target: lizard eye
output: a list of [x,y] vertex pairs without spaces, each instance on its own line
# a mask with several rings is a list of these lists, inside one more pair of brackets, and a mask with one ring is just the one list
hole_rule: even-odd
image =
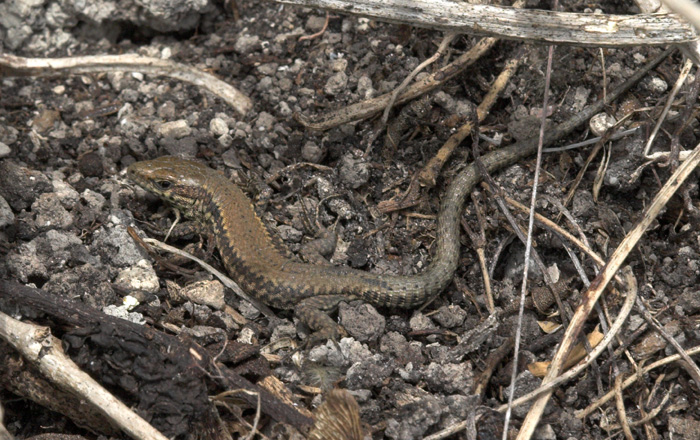
[[165,180],[160,180],[162,181],[157,181],[156,184],[160,189],[165,190],[166,190],[172,187],[172,182]]

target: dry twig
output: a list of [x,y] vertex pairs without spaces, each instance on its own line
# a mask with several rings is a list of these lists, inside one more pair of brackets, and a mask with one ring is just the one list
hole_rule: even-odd
[[133,54],[88,56],[61,58],[26,58],[5,54],[0,54],[0,77],[15,76],[40,76],[55,75],[64,73],[71,74],[99,73],[108,72],[142,72],[146,74],[170,77],[203,88],[221,99],[231,106],[241,115],[245,115],[252,107],[252,103],[250,99],[232,86],[210,74],[187,65],[169,60],[141,56]]
[[383,21],[467,34],[494,36],[499,38],[520,40],[532,43],[565,44],[600,47],[679,44],[694,41],[698,35],[691,26],[674,14],[661,15],[657,14],[620,15],[555,12],[542,10],[516,10],[515,8],[446,0],[274,0],[280,3],[329,10],[344,14],[358,15]]

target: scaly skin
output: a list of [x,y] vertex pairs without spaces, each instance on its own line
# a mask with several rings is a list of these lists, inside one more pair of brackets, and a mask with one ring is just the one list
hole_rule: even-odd
[[[360,299],[375,305],[396,308],[410,308],[420,305],[440,292],[451,282],[459,257],[459,216],[466,198],[479,180],[477,169],[472,163],[455,178],[444,195],[438,217],[436,254],[430,266],[419,275],[405,276],[374,274],[345,267],[306,264],[288,257],[275,246],[268,230],[255,212],[251,202],[238,187],[219,172],[197,162],[173,157],[162,157],[132,164],[128,169],[128,177],[138,185],[166,200],[187,217],[196,221],[214,237],[215,243],[230,275],[246,292],[270,306],[283,309],[294,309],[298,317],[317,332],[314,341],[338,336],[338,326],[325,312],[332,310],[342,301]],[[509,148],[490,153],[482,158],[486,168],[492,171],[515,162],[534,151],[536,144],[532,143],[524,148],[515,149]]]
[[[324,312],[334,309],[342,301],[361,299],[378,306],[412,308],[438,294],[450,283],[456,269],[459,257],[459,218],[466,198],[480,179],[476,166],[470,164],[454,178],[443,196],[437,222],[436,254],[430,266],[421,274],[410,276],[398,276],[374,274],[343,267],[304,264],[289,258],[276,248],[269,232],[255,212],[250,201],[237,186],[230,182],[220,173],[197,162],[171,157],[163,157],[152,160],[134,163],[128,169],[128,176],[138,185],[168,201],[185,215],[199,222],[202,227],[211,233],[229,273],[245,291],[270,306],[285,309],[294,309],[299,318],[317,332],[311,338],[312,344],[330,337],[337,337],[340,327]],[[645,73],[666,58],[666,53],[653,60],[618,87],[608,93],[605,99],[590,105],[566,122],[550,130],[545,136],[544,145],[565,135],[600,111],[642,78]],[[538,146],[535,138],[484,155],[481,159],[486,169],[491,173],[534,153]]]

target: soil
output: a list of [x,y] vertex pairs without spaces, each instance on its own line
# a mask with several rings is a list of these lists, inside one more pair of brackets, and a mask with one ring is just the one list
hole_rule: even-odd
[[[98,22],[50,2],[27,6],[35,19],[23,39],[3,27],[3,53],[32,57],[134,53],[171,59],[213,73],[251,98],[254,108],[243,117],[202,89],[174,80],[124,72],[47,78],[0,78],[0,279],[16,280],[171,333],[184,334],[205,348],[229,340],[259,348],[268,369],[288,387],[297,405],[312,410],[323,402],[323,388],[344,387],[357,400],[365,438],[419,439],[475,417],[478,438],[500,438],[505,416],[495,410],[506,402],[513,364],[509,350],[479,394],[475,390],[492,354],[514,334],[517,316],[504,311],[489,319],[482,273],[470,234],[463,233],[461,260],[453,283],[427,307],[409,311],[378,309],[361,301],[342,305],[335,315],[350,336],[311,348],[303,347],[309,332],[289,311],[277,311],[273,320],[219,285],[209,273],[187,261],[156,261],[126,233],[129,225],[143,237],[166,233],[174,218],[163,204],[127,182],[123,171],[133,162],[171,154],[194,158],[220,170],[245,188],[265,221],[291,252],[304,258],[310,243],[330,230],[337,236],[335,248],[325,249],[331,263],[379,273],[408,274],[420,272],[431,260],[440,198],[447,184],[472,157],[468,139],[458,148],[443,169],[434,188],[422,188],[417,205],[385,214],[378,203],[403,195],[414,176],[474,111],[507,61],[521,49],[522,43],[503,41],[458,76],[427,95],[420,106],[396,106],[388,123],[401,140],[393,146],[381,135],[372,143],[380,116],[318,132],[307,129],[292,116],[296,113],[313,118],[392,90],[440,45],[441,32],[332,14],[323,35],[298,41],[323,29],[325,12],[252,0],[238,4],[240,19],[216,2],[176,24],[164,19],[152,26],[139,14]],[[591,138],[601,124],[637,109],[624,126],[641,130],[605,145],[609,161],[598,190],[595,183],[603,152],[594,158],[567,208],[574,223],[559,222],[606,258],[634,225],[673,168],[658,163],[645,166],[636,178],[632,174],[645,163],[641,152],[683,64],[676,52],[595,120],[554,145],[565,146]],[[643,303],[686,350],[699,344],[700,286],[697,173],[672,200],[626,261],[633,271]],[[676,352],[634,309],[617,340],[585,374],[555,390],[535,437],[542,439],[596,439],[622,435],[614,399],[582,420],[575,415],[614,388],[615,379]],[[578,113],[662,51],[658,48],[610,49],[556,47],[552,68],[548,124],[557,124]],[[650,422],[631,426],[635,438],[699,438],[698,385],[682,365],[670,364],[651,371],[622,393],[628,421],[638,421],[662,405]],[[482,153],[538,134],[548,49],[531,45],[520,68],[480,126]],[[512,309],[520,291],[524,250],[489,191],[480,186],[466,206],[462,223],[482,239],[497,308]],[[542,381],[527,369],[534,362],[550,360],[562,333],[544,324],[562,322],[556,307],[545,310],[530,307],[525,311],[515,397],[537,388]],[[18,439],[47,434],[99,435],[6,389],[0,393],[6,426]],[[544,155],[537,210],[553,220],[593,148],[589,146]],[[535,248],[564,297],[566,310],[575,310],[585,285],[558,235],[539,227],[534,235]],[[668,150],[673,133],[687,150],[698,143],[698,121],[683,114],[692,78],[685,84],[653,150]],[[535,167],[534,157],[494,174],[504,194],[528,204]],[[167,240],[180,248],[189,246],[221,270],[221,263],[204,238],[195,233]],[[462,35],[423,77],[468,50],[479,38]],[[301,434],[264,417],[260,430],[269,438],[301,438]],[[604,296],[603,313],[614,319],[623,301],[620,286]],[[530,406],[514,407],[509,429],[516,431]],[[528,285],[542,289],[542,270],[533,262]],[[128,293],[141,299],[140,305],[129,311],[120,306]],[[593,263],[581,260],[588,281],[596,277]],[[256,411],[241,405],[240,417],[252,423]],[[232,425],[246,431],[229,412],[220,415]],[[599,324],[598,314],[585,325],[588,334]],[[472,438],[464,429],[446,438]],[[59,25],[48,25],[47,17],[63,16]],[[1,302],[2,311],[15,315],[13,305]],[[580,5],[563,5],[563,10],[580,10]],[[227,313],[222,296],[238,318]],[[516,213],[521,228],[528,220]]]

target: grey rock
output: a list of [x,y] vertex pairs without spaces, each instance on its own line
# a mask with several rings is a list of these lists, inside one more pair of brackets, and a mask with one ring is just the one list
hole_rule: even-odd
[[313,163],[319,163],[323,156],[323,150],[316,143],[312,141],[307,141],[303,146],[301,151],[302,157],[305,161]]
[[211,133],[215,136],[221,136],[228,133],[229,128],[227,123],[223,119],[215,117],[211,119],[209,126]]
[[239,311],[246,319],[253,320],[260,316],[260,312],[254,305],[247,301],[241,300],[239,307]]
[[16,279],[23,283],[28,283],[30,279],[48,279],[48,270],[41,259],[36,255],[36,245],[31,242],[29,243],[20,245],[18,249],[18,253],[8,255],[6,262],[7,268],[10,274]]
[[169,100],[165,102],[159,107],[158,106],[157,115],[161,118],[166,119],[173,119],[176,115],[176,106],[174,102]]
[[415,312],[413,316],[409,319],[409,325],[412,331],[416,332],[434,329],[436,328],[435,324],[429,318],[423,314],[419,312]]
[[435,315],[433,315],[433,319],[441,326],[445,328],[453,328],[462,325],[468,313],[460,307],[455,305],[451,305],[449,306],[444,306],[440,307]]
[[341,158],[339,171],[341,180],[353,189],[356,189],[368,182],[369,178],[369,167],[367,162],[353,158],[351,155],[346,155]]
[[347,389],[370,389],[376,387],[380,387],[385,379],[391,376],[396,365],[392,359],[388,359],[381,355],[375,355],[362,361],[354,363],[348,370],[346,376]]
[[326,17],[320,16],[309,16],[307,20],[305,25],[305,29],[310,32],[317,32],[321,30],[325,25]]
[[5,199],[15,212],[28,208],[36,199],[40,194],[52,191],[53,187],[48,178],[41,173],[36,171],[16,164],[8,160],[0,162],[0,195]]
[[10,155],[12,150],[10,148],[8,145],[2,142],[0,142],[0,159],[4,158]]
[[80,196],[78,192],[66,182],[62,180],[62,176],[61,176],[52,180],[53,193],[60,202],[62,206],[68,209],[72,209],[79,202]]
[[136,265],[123,269],[119,272],[115,281],[115,285],[126,291],[143,291],[151,293],[155,293],[159,291],[160,287],[158,277],[150,263],[145,260],[141,260]]
[[201,15],[214,10],[213,4],[208,0],[188,0],[184,1],[170,0],[160,0],[138,3],[138,7],[130,2],[122,0],[100,0],[85,2],[78,0],[65,0],[60,3],[67,14],[77,17],[85,17],[86,21],[100,24],[109,22],[122,21],[133,23],[134,25],[153,29],[159,32],[170,32],[194,29],[199,24]]
[[205,346],[226,340],[227,336],[225,331],[221,329],[208,326],[197,325],[191,328],[183,325],[181,333],[190,337],[201,346]]
[[255,122],[255,126],[256,130],[261,131],[270,131],[273,127],[276,122],[276,120],[274,116],[266,112],[260,112]]
[[93,244],[91,246],[92,251],[101,256],[102,260],[107,264],[112,264],[118,267],[126,267],[135,265],[142,259],[149,257],[141,248],[137,246],[127,232],[125,225],[112,225],[104,226],[95,231]]
[[102,308],[117,301],[117,296],[114,292],[109,281],[105,268],[94,266],[90,264],[86,264],[78,267],[71,268],[59,273],[54,273],[43,287],[48,292],[70,298],[79,298],[86,304],[98,308]]
[[[689,288],[685,288],[678,301],[678,305],[682,308],[686,315],[693,315],[700,311],[700,291],[696,289]],[[1,219],[1,213],[0,216]]]
[[240,160],[238,156],[237,148],[230,148],[222,154],[222,159],[225,165],[232,168],[237,169],[241,169],[242,167]]
[[432,362],[426,368],[424,372],[424,378],[430,389],[436,392],[451,394],[457,392],[467,393],[472,387],[473,373],[471,367],[471,363],[467,362],[456,364],[447,363],[443,364]]
[[329,77],[324,87],[324,91],[326,94],[334,96],[346,90],[348,82],[348,76],[342,71],[336,73]]
[[119,306],[111,304],[113,305],[108,305],[102,309],[105,314],[119,318],[131,322],[141,325],[146,323],[143,314],[136,312],[130,312],[126,306],[122,305]]
[[228,333],[236,331],[240,329],[240,325],[234,321],[233,317],[228,313],[219,310],[215,310],[212,314],[212,320],[219,325],[217,326],[223,326],[224,330]]
[[222,310],[225,306],[225,298],[224,287],[221,282],[214,280],[203,280],[191,284],[177,291],[179,296],[194,303],[208,306],[217,310]]
[[256,35],[253,36],[249,35],[240,35],[237,40],[234,44],[234,51],[242,55],[248,54],[260,49],[261,47],[261,43],[259,37]]
[[[528,370],[524,370],[517,375],[514,395],[515,399],[522,396],[539,387],[541,383],[541,379],[537,378]],[[517,406],[513,408],[513,413],[515,417],[522,418],[526,416],[529,409],[525,404],[521,406]],[[548,404],[546,412],[551,412],[554,408]]]
[[386,322],[384,317],[371,305],[363,302],[356,302],[352,304],[341,303],[339,307],[339,317],[341,325],[347,330],[349,334],[359,341],[364,342],[375,341],[383,334]]
[[37,227],[41,229],[65,229],[72,225],[73,221],[73,216],[62,206],[60,197],[55,193],[45,193],[40,195],[38,199],[32,204],[32,212],[36,214],[35,222]]
[[15,218],[14,214],[6,200],[0,195],[0,229],[14,222]]
[[369,99],[373,97],[375,93],[372,82],[371,78],[367,75],[363,75],[358,79],[357,88],[357,92],[361,98],[365,99]]
[[106,202],[105,197],[98,193],[88,188],[89,189],[85,189],[81,195],[81,199],[86,205],[90,209],[97,212],[101,211],[104,206]]
[[396,417],[392,422],[388,422],[385,434],[388,438],[399,440],[407,440],[422,439],[427,431],[440,420],[440,418],[445,409],[444,403],[438,397],[416,390],[411,399],[406,399],[409,403],[402,405],[398,410]]
[[282,240],[291,242],[295,243],[299,243],[303,237],[303,233],[295,228],[291,226],[285,225],[281,225],[277,227],[279,235]]
[[0,127],[0,142],[2,142],[9,146],[10,146],[16,142],[19,136],[19,131],[13,127],[8,125],[2,124]]
[[24,243],[18,247],[15,253],[7,258],[7,268],[16,278],[25,283],[32,279],[48,279],[49,273],[64,270],[69,263],[75,265],[88,263],[97,264],[99,260],[90,254],[79,238],[72,234],[52,229],[38,236],[28,243]]
[[275,327],[270,338],[270,343],[274,343],[282,339],[289,338],[293,339],[297,337],[296,327],[293,323],[286,321]]
[[158,134],[162,137],[169,138],[179,139],[190,135],[192,130],[185,119],[179,119],[181,120],[172,121],[164,123],[159,126],[157,130]]
[[[519,120],[513,120],[507,124],[508,130],[511,135],[515,140],[520,141],[534,137],[538,135],[541,123],[541,118],[537,116],[528,116]],[[546,120],[546,124],[545,131],[552,126],[552,122],[550,120]]]

